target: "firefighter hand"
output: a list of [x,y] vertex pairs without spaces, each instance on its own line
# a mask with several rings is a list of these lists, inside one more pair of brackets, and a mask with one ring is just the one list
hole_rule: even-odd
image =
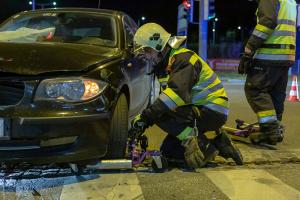
[[247,74],[251,68],[252,66],[253,55],[248,53],[245,53],[241,55],[240,62],[238,68],[238,73],[241,74]]
[[205,163],[206,164],[204,161],[204,156],[199,147],[197,137],[195,136],[193,136],[183,141],[182,144],[184,146],[185,150],[184,154],[185,158],[186,161],[189,167],[195,168],[199,168],[204,167]]
[[145,129],[149,127],[149,126],[146,119],[144,115],[140,114],[138,115],[132,120],[131,125],[132,129],[134,129],[139,135],[135,136],[137,137],[141,136],[144,133]]

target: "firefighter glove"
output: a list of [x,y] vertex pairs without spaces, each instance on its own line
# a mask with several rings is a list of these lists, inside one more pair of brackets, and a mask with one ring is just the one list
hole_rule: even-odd
[[242,74],[247,74],[251,68],[252,66],[253,59],[253,55],[248,53],[244,53],[241,55],[240,62],[238,68],[238,73],[244,75]]
[[147,122],[147,121],[146,117],[142,114],[137,115],[132,121],[131,124],[132,129],[133,129],[139,134],[137,135],[135,136],[138,137],[142,135],[149,126]]
[[184,147],[185,151],[184,153],[185,159],[189,167],[195,168],[199,168],[204,167],[206,163],[204,161],[204,156],[199,147],[197,138],[196,136],[192,136],[187,139],[182,141],[182,146]]

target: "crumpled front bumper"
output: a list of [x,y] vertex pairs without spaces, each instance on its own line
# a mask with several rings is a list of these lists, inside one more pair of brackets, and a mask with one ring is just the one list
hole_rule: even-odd
[[0,161],[17,162],[28,161],[26,162],[40,163],[67,162],[96,159],[105,156],[107,148],[109,131],[110,117],[110,113],[105,113],[101,114],[81,115],[63,117],[22,117],[8,120],[5,122],[9,123],[10,131],[9,138],[0,140]]

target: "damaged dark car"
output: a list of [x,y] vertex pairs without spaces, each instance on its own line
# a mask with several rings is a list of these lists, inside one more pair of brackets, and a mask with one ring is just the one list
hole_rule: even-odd
[[63,163],[68,162],[72,163],[103,158],[123,158],[126,152],[126,144],[129,125],[130,120],[150,103],[153,96],[152,86],[154,77],[150,73],[152,69],[151,63],[145,58],[137,59],[134,55],[133,37],[137,27],[134,21],[126,14],[118,11],[91,9],[48,9],[42,10],[22,12],[11,17],[0,25],[0,162]]

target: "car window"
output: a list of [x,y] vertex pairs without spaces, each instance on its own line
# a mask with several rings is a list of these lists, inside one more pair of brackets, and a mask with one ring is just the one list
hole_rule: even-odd
[[106,46],[111,47],[115,47],[117,43],[115,19],[111,16],[90,14],[86,13],[78,13],[66,12],[64,13],[38,13],[29,15],[21,15],[12,19],[0,27],[0,41],[13,42],[54,42],[75,43]]
[[133,44],[134,35],[137,29],[137,27],[133,21],[132,19],[127,16],[124,16],[123,20],[124,26],[125,36],[126,42],[126,46],[130,45],[134,45]]

